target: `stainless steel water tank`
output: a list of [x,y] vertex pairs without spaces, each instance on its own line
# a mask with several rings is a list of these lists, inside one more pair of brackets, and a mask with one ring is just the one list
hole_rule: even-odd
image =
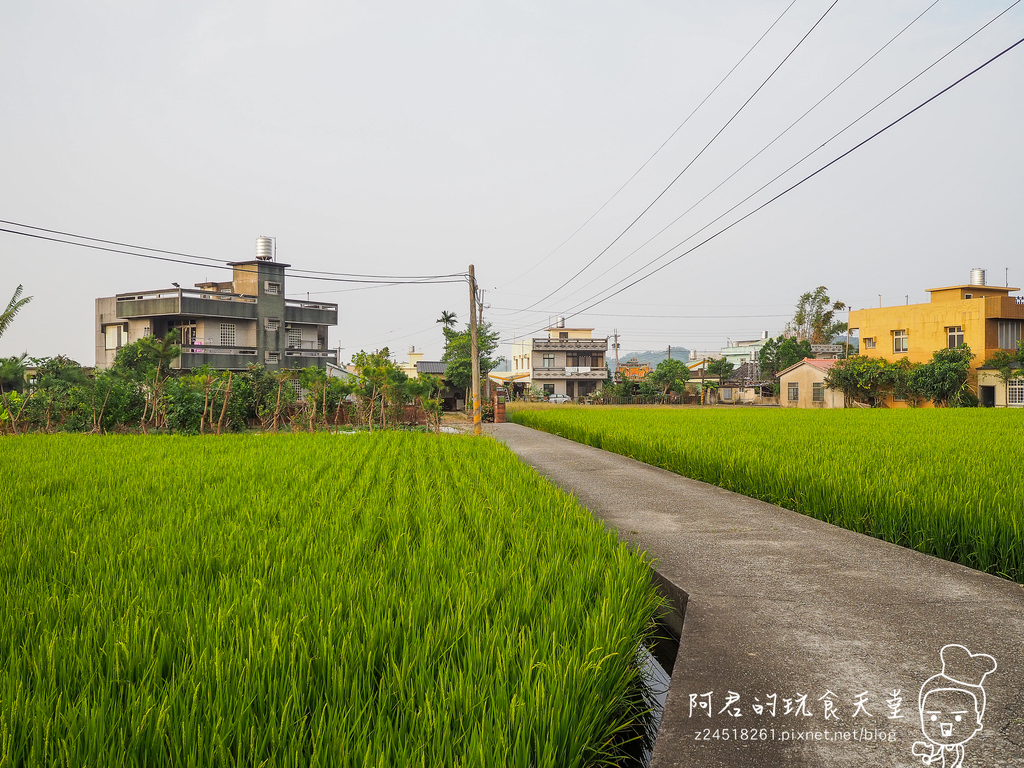
[[273,260],[274,250],[274,243],[272,238],[263,236],[259,236],[256,241],[256,260],[269,261]]

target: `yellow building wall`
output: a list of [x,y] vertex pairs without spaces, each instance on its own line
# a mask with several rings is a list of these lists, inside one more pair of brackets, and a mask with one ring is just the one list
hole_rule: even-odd
[[[576,339],[592,339],[593,328],[581,329],[583,328],[573,328],[555,327],[548,329],[548,335],[549,339],[557,339],[561,338]],[[568,334],[565,337],[561,336],[562,333]]]
[[[998,350],[997,319],[1012,320],[1024,319],[1024,307],[1005,295],[1006,288],[996,295],[976,296],[982,289],[977,289],[972,299],[960,298],[970,292],[970,286],[932,290],[932,301],[927,303],[856,310],[850,311],[849,328],[859,330],[861,355],[895,362],[904,358],[913,363],[926,363],[931,361],[934,352],[948,347],[948,328],[958,326],[963,329],[963,341],[974,355],[970,380],[972,387],[977,387],[977,369]],[[908,352],[894,352],[893,330],[906,330]],[[885,404],[890,407],[909,407],[906,402],[894,401],[888,396]],[[867,340],[875,339],[874,349],[868,347]],[[922,406],[931,406],[931,402],[921,402]]]
[[[850,311],[849,327],[859,329],[861,355],[876,358],[884,358],[892,362],[904,358],[914,363],[930,362],[934,351],[947,347],[948,327],[963,327],[964,341],[976,355],[983,354],[986,347],[985,324],[985,299],[981,298]],[[893,330],[906,330],[909,350],[905,353],[894,352]],[[866,339],[874,338],[876,345],[874,349],[867,348]]]

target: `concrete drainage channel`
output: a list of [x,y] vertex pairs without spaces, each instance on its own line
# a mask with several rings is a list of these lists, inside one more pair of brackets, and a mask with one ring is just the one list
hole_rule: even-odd
[[683,590],[652,568],[651,575],[652,580],[666,604],[658,617],[658,631],[653,640],[645,649],[644,660],[647,672],[649,691],[653,715],[650,725],[653,732],[636,756],[638,765],[646,767],[650,765],[668,695],[671,678],[678,653],[688,595]]
[[631,732],[627,737],[632,739],[629,743],[623,767],[648,768],[650,765],[667,699],[678,650],[688,594],[652,569],[651,574],[652,581],[665,601],[665,606],[657,618],[658,627],[652,641],[641,647],[638,661],[644,671],[645,694],[651,711],[651,716],[641,727],[647,732],[640,734]]

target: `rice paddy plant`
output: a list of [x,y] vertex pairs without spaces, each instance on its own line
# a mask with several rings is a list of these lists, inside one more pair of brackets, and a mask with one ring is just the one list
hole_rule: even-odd
[[31,435],[4,443],[0,467],[0,766],[575,766],[609,764],[621,753],[616,737],[643,717],[635,657],[658,605],[644,557],[627,549],[584,510],[492,441],[408,433],[198,437]]
[[614,452],[854,530],[1012,580],[1024,581],[1024,485],[1020,469],[1024,461],[1021,414],[1013,410],[969,409],[807,411],[792,409],[681,409],[559,407],[555,409],[510,409],[508,419]]

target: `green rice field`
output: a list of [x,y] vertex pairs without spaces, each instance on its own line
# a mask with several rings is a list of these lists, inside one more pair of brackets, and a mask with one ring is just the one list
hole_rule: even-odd
[[509,420],[620,454],[913,549],[1020,582],[1024,574],[1024,412],[1001,409],[821,410],[730,408],[697,409],[552,406],[539,409],[510,409]]
[[0,766],[574,766],[614,764],[622,739],[645,715],[636,657],[660,603],[650,583],[650,564],[494,440],[405,433],[202,437],[34,435],[3,439],[0,448]]

